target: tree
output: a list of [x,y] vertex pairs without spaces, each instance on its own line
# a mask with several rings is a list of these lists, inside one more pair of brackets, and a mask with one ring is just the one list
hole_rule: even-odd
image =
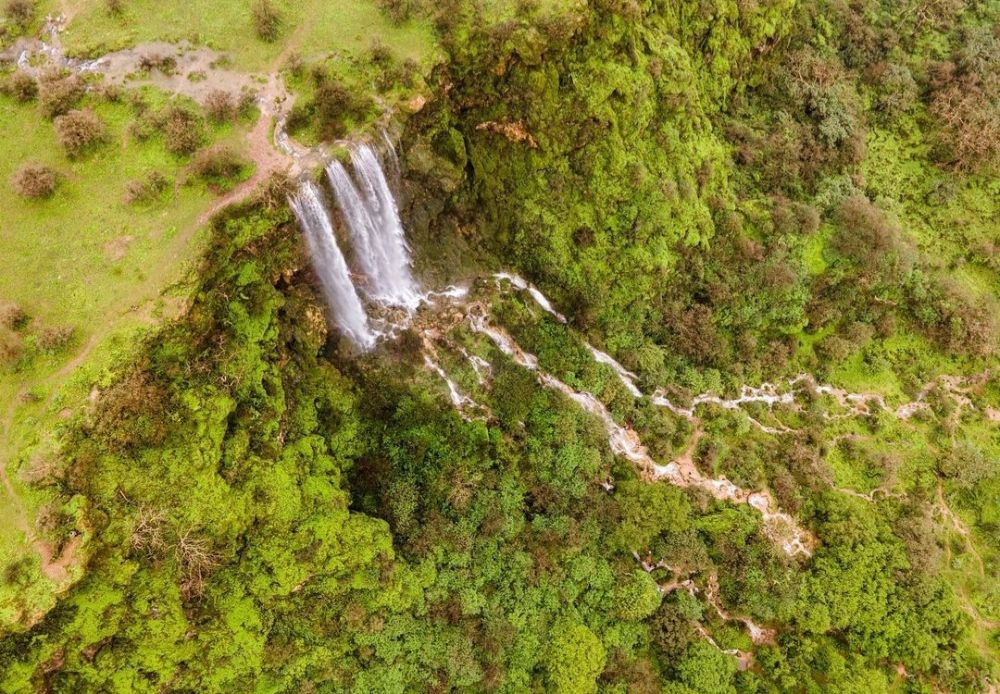
[[621,619],[633,621],[642,620],[654,613],[661,602],[662,596],[656,583],[650,574],[640,569],[635,569],[624,577],[616,584],[612,599],[613,605],[613,613]]
[[734,658],[721,652],[718,648],[703,640],[698,640],[690,645],[684,657],[676,668],[679,680],[694,692],[701,694],[735,694],[736,690],[732,683],[738,667]]
[[561,694],[586,694],[597,691],[596,679],[604,669],[606,658],[605,649],[596,635],[582,623],[565,620],[557,623],[551,630],[546,662],[549,680],[553,690]]

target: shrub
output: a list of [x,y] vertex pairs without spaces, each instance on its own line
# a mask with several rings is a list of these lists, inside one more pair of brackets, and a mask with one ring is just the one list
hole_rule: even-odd
[[36,98],[38,91],[38,84],[34,77],[25,71],[19,70],[12,74],[6,85],[6,91],[20,103],[24,103]]
[[281,18],[276,8],[271,0],[255,0],[251,8],[252,19],[255,31],[260,39],[267,42],[271,42],[277,39],[280,30],[281,22]]
[[125,10],[125,0],[106,0],[106,8],[109,14],[117,17],[123,15]]
[[51,119],[64,114],[71,110],[83,95],[85,90],[84,85],[76,75],[64,76],[49,75],[42,78],[38,88],[39,103],[43,116]]
[[911,249],[903,239],[901,231],[896,223],[886,217],[880,209],[873,204],[862,194],[854,194],[843,200],[838,210],[837,218],[839,227],[833,239],[834,248],[852,261],[863,275],[872,278],[878,277],[889,282],[897,280],[911,259]]
[[894,118],[910,110],[917,101],[919,96],[919,89],[910,71],[905,65],[883,62],[875,65],[868,71],[870,80],[876,84],[875,105],[877,110],[889,118]]
[[27,323],[28,317],[26,313],[21,307],[14,303],[10,303],[0,306],[0,326],[12,330],[19,330]]
[[159,119],[164,134],[166,147],[171,152],[178,155],[187,155],[193,153],[201,144],[203,137],[201,119],[197,114],[180,107],[170,107]]
[[236,107],[238,117],[246,118],[250,117],[253,113],[255,106],[256,108],[258,93],[253,89],[245,86],[241,91]]
[[55,191],[58,181],[58,175],[53,169],[45,165],[28,163],[22,166],[15,174],[12,181],[15,191],[21,196],[32,199],[41,199],[50,197]]
[[956,81],[935,94],[931,103],[930,111],[938,120],[941,126],[942,157],[951,165],[959,169],[970,170],[985,166],[1000,165],[1000,107],[991,102],[982,88],[973,82]]
[[96,87],[95,92],[101,99],[111,103],[118,103],[122,100],[123,94],[123,90],[120,85],[108,82],[103,82],[98,86]]
[[141,57],[138,66],[140,71],[147,72],[154,70],[158,70],[166,75],[171,75],[175,73],[177,65],[176,59],[172,56],[165,56],[158,54],[146,54]]
[[827,365],[832,365],[842,361],[855,352],[855,345],[849,341],[837,335],[829,335],[818,342],[815,348],[817,354],[823,361]]
[[129,106],[135,115],[140,116],[148,114],[150,107],[149,103],[144,95],[140,91],[132,90],[127,93],[126,101]]
[[239,154],[230,147],[223,145],[218,145],[202,151],[197,156],[191,167],[193,173],[208,184],[214,190],[220,190],[229,187],[240,175],[248,163]]
[[337,79],[329,75],[325,70],[317,69],[313,74],[315,85],[315,92],[310,106],[319,121],[320,132],[323,139],[335,139],[345,134],[348,118],[360,118],[369,108],[371,103],[369,99],[359,96]]
[[70,326],[57,326],[42,329],[37,336],[37,343],[40,348],[46,351],[54,352],[63,348],[71,341],[75,333],[75,329]]
[[987,298],[973,296],[964,286],[948,277],[932,277],[920,271],[914,272],[907,288],[910,310],[919,325],[928,331],[931,337],[947,349],[977,356],[987,356],[996,353],[1000,331],[997,319],[997,305]]
[[259,191],[259,199],[266,209],[271,210],[282,208],[286,205],[289,195],[293,194],[296,187],[295,183],[286,172],[277,170],[271,172],[261,185]]
[[236,112],[236,105],[231,94],[221,89],[216,89],[209,93],[205,101],[205,109],[209,119],[217,123],[223,123],[231,121],[235,118]]
[[151,201],[161,194],[167,187],[169,183],[168,179],[162,174],[156,171],[148,173],[145,179],[129,181],[126,185],[124,199],[125,204],[130,204]]
[[6,4],[4,13],[7,19],[13,24],[23,30],[29,25],[34,18],[36,9],[33,0],[9,0]]
[[55,118],[55,125],[57,138],[70,157],[78,157],[107,139],[107,130],[105,125],[95,113],[89,109],[71,111],[65,115]]
[[304,62],[300,53],[296,51],[293,51],[289,53],[285,66],[289,73],[296,77],[301,77],[304,70]]
[[393,23],[399,24],[404,22],[411,17],[412,9],[412,5],[410,0],[379,0],[378,4],[384,13],[385,12]]
[[10,366],[17,362],[22,356],[24,351],[23,340],[19,335],[13,334],[4,334],[0,333],[0,366]]

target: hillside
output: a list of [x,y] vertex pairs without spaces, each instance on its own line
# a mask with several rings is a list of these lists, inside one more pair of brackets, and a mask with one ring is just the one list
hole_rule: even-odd
[[9,262],[0,284],[0,453],[5,482],[0,504],[0,690],[14,692],[444,691],[665,692],[995,692],[1000,672],[1000,263],[1000,5],[994,0],[769,0],[757,2],[365,1],[59,2],[8,0],[0,27],[0,256]]

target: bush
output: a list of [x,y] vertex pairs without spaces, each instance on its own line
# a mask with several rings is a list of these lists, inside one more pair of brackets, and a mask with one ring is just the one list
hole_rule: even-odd
[[56,326],[42,329],[38,334],[37,339],[37,343],[40,348],[46,351],[57,351],[65,347],[72,339],[75,333],[75,328],[68,326]]
[[39,103],[43,116],[51,119],[64,114],[71,110],[83,95],[85,90],[83,82],[76,75],[64,76],[49,75],[42,78],[38,88]]
[[412,13],[412,5],[410,0],[379,0],[378,4],[384,13],[385,12],[393,23],[399,24],[404,22],[409,19]]
[[246,161],[235,151],[231,147],[220,145],[202,151],[197,156],[191,167],[193,173],[208,184],[212,189],[218,191],[230,187],[239,176],[247,165]]
[[833,248],[853,262],[863,276],[872,279],[877,277],[889,282],[897,281],[911,259],[912,251],[903,238],[900,228],[862,194],[855,194],[844,199],[837,212],[838,230],[833,239]]
[[268,177],[261,185],[259,191],[259,199],[266,209],[271,210],[282,208],[286,205],[288,197],[293,194],[296,189],[296,184],[285,171],[272,171]]
[[52,168],[39,164],[24,164],[15,174],[12,181],[14,189],[21,196],[32,199],[41,199],[50,197],[56,189],[58,181],[58,175]]
[[268,42],[272,42],[277,39],[280,30],[281,22],[281,18],[276,8],[271,0],[255,0],[251,9],[253,25],[258,37],[262,40]]
[[103,82],[95,88],[94,93],[106,102],[113,103],[119,103],[122,99],[124,91],[120,85],[108,82]]
[[188,155],[194,152],[201,144],[203,137],[201,119],[197,114],[180,107],[171,107],[158,119],[164,133],[166,147],[171,152],[178,155]]
[[313,74],[315,89],[310,109],[318,119],[321,137],[330,140],[343,136],[347,129],[347,119],[359,119],[370,107],[371,103],[369,99],[362,97],[322,69],[316,69]]
[[151,201],[160,195],[168,186],[169,182],[167,178],[156,170],[148,174],[145,179],[129,181],[126,185],[124,199],[125,204],[131,204]]
[[245,86],[241,91],[236,107],[237,115],[242,118],[247,118],[252,115],[257,104],[258,92],[250,87]]
[[8,0],[4,11],[7,19],[13,24],[23,30],[29,25],[34,18],[36,9],[33,0]]
[[106,8],[109,14],[117,17],[123,15],[125,10],[125,0],[106,0]]
[[16,363],[22,357],[24,350],[23,341],[21,337],[15,334],[0,334],[0,366],[10,366]]
[[145,72],[150,72],[154,70],[158,70],[166,75],[170,75],[175,74],[177,66],[176,58],[172,56],[165,56],[158,54],[148,54],[142,56],[138,65],[140,71]]
[[235,118],[237,108],[234,100],[231,94],[221,89],[216,89],[209,93],[205,101],[205,109],[209,119],[217,123],[223,123],[231,121]]
[[35,98],[38,93],[38,83],[31,74],[21,70],[19,70],[13,73],[7,82],[5,91],[8,93],[20,103],[25,103]]
[[25,311],[19,305],[12,303],[0,305],[0,326],[10,330],[19,330],[27,323],[28,317]]
[[289,73],[296,77],[301,77],[305,68],[303,59],[300,53],[296,51],[293,51],[289,53],[285,66]]
[[71,111],[65,115],[55,118],[55,126],[57,138],[70,157],[78,157],[107,139],[107,130],[105,125],[97,115],[89,109]]

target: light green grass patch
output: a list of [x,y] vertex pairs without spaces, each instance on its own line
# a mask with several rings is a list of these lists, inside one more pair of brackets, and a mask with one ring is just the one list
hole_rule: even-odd
[[150,41],[188,41],[231,54],[236,68],[247,70],[266,70],[286,51],[295,50],[305,57],[341,50],[361,53],[377,41],[387,46],[401,58],[425,62],[432,57],[434,43],[431,26],[425,22],[409,21],[395,26],[370,0],[279,0],[275,2],[282,17],[280,35],[273,43],[261,41],[255,34],[248,0],[215,0],[192,3],[181,0],[132,0],[120,17],[108,13],[104,0],[82,0],[63,37],[64,46],[73,54],[92,56]]
[[[40,117],[35,104],[20,105],[0,95],[0,134],[7,148],[0,162],[0,255],[7,263],[0,277],[0,302],[17,302],[32,319],[24,334],[30,335],[47,326],[72,326],[77,334],[67,347],[54,353],[41,352],[15,366],[0,366],[0,434],[0,459],[19,498],[0,493],[0,569],[21,560],[26,576],[38,570],[38,558],[28,543],[24,529],[33,527],[36,514],[48,500],[46,493],[23,484],[21,475],[39,455],[53,454],[55,434],[85,399],[96,376],[122,356],[137,337],[178,302],[176,297],[162,297],[163,290],[184,277],[186,264],[195,257],[200,240],[198,217],[215,197],[200,183],[183,186],[188,162],[169,153],[159,137],[139,143],[126,134],[132,115],[128,106],[94,101],[89,104],[108,126],[108,141],[93,152],[76,160],[68,159],[57,142],[53,123]],[[47,164],[62,174],[55,194],[48,200],[29,201],[16,194],[10,181],[19,167],[29,161]],[[154,171],[162,173],[171,183],[159,200],[131,206],[123,200],[126,183]],[[39,588],[38,595],[0,594],[0,629],[10,615],[14,600],[24,599],[36,609],[43,609],[52,584],[38,577],[27,582]],[[209,140],[229,142],[239,150],[248,126],[242,124],[211,129]],[[151,102],[162,101],[164,96],[150,93]]]

